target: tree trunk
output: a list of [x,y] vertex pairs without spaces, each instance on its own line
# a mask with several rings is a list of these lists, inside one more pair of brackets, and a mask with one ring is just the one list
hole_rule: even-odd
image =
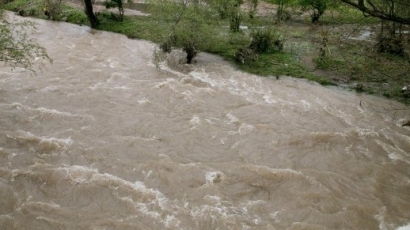
[[84,0],[85,6],[85,12],[87,16],[91,26],[91,28],[95,28],[97,27],[99,23],[97,18],[93,12],[93,8],[91,0]]
[[183,49],[186,53],[187,55],[187,64],[191,64],[193,59],[198,53],[198,52],[195,47],[194,45],[190,44],[189,45],[185,45],[187,46]]

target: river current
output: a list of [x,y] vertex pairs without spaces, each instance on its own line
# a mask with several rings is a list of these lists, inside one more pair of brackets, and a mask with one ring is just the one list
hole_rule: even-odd
[[0,229],[11,230],[85,229],[89,230],[134,229],[293,229],[338,229],[383,230],[410,229],[410,128],[401,126],[410,116],[409,109],[398,103],[376,97],[363,95],[288,77],[266,78],[241,72],[217,56],[200,53],[195,64],[188,66],[178,60],[184,56],[176,52],[160,63],[154,60],[155,45],[147,41],[131,40],[122,35],[92,30],[84,26],[30,19],[38,24],[32,36],[45,48],[53,60],[53,64],[37,61],[38,69],[36,76],[19,67],[13,71],[6,67],[0,67]]

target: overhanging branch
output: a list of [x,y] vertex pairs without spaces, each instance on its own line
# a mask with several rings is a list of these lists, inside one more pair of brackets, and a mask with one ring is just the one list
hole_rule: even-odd
[[410,18],[408,17],[401,17],[396,15],[389,12],[384,12],[378,9],[377,9],[373,4],[372,9],[367,7],[364,5],[362,0],[353,1],[349,0],[340,0],[343,2],[358,9],[364,13],[371,16],[379,18],[385,20],[396,22],[402,24],[410,25]]

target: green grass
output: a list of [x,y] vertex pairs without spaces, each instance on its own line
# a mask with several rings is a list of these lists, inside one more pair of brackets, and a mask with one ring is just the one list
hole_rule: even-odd
[[123,34],[131,38],[141,39],[148,40],[158,43],[162,40],[162,36],[165,36],[162,32],[166,30],[169,25],[165,23],[161,23],[156,20],[152,17],[139,16],[125,17],[122,22],[117,21],[111,17],[109,12],[98,16],[100,23],[97,29],[119,33]]

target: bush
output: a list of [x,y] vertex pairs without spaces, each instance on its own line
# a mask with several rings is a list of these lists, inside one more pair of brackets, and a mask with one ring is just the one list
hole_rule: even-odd
[[258,59],[259,55],[253,49],[249,48],[240,48],[235,54],[235,60],[243,64],[255,61]]
[[281,51],[283,48],[283,42],[280,38],[278,34],[274,31],[270,29],[259,29],[251,34],[252,38],[252,41],[249,48],[253,49],[256,53],[267,53],[275,51]]
[[123,21],[124,15],[123,0],[106,0],[105,2],[104,0],[104,4],[106,8],[107,9],[114,8],[118,8],[119,12],[119,16],[118,16],[117,20],[122,21]]
[[323,15],[327,8],[327,1],[329,0],[300,0],[300,5],[301,5],[303,10],[313,10],[313,12],[311,15],[311,19],[312,23],[316,23],[319,22],[320,17]]
[[240,30],[240,25],[243,19],[243,18],[242,14],[239,9],[235,9],[237,10],[232,10],[230,17],[230,28],[231,32],[239,32]]
[[61,8],[61,0],[45,0],[44,3],[43,13],[47,16],[47,19],[55,20],[59,20],[61,16],[62,11]]

